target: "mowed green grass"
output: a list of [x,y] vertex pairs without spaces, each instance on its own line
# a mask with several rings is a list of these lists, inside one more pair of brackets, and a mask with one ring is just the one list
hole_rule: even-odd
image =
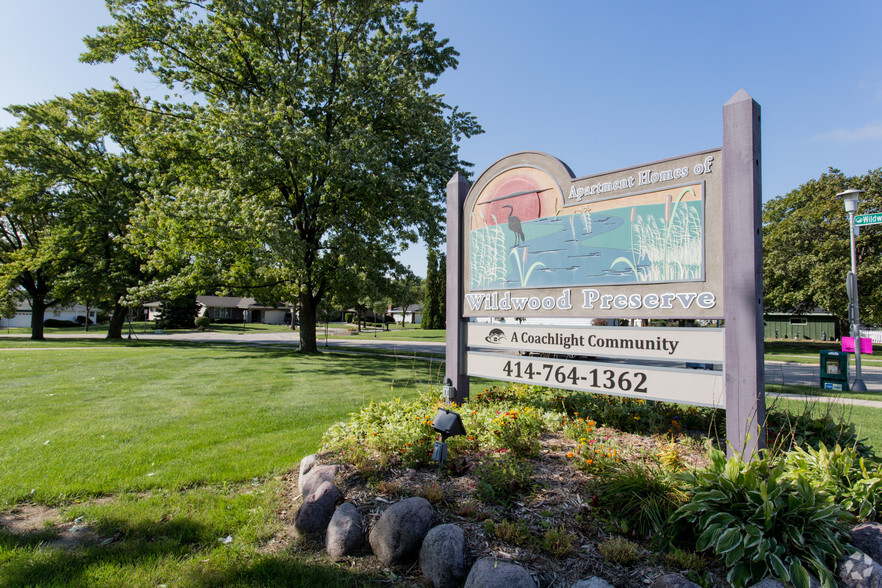
[[369,402],[411,397],[440,379],[438,363],[354,355],[303,356],[290,349],[236,346],[150,345],[26,350],[0,349],[0,368],[3,374],[0,402],[3,418],[0,439],[0,506],[27,500],[40,503],[63,503],[77,497],[244,481],[293,468],[302,457],[319,449],[324,430]]

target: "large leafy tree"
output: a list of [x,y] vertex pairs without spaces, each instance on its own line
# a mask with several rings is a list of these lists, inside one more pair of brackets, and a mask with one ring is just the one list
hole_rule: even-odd
[[[763,214],[763,273],[765,304],[767,309],[798,313],[823,308],[844,320],[847,316],[846,274],[850,269],[849,225],[843,202],[836,194],[850,188],[867,190],[861,197],[858,214],[882,212],[882,169],[872,170],[863,176],[847,177],[838,170],[830,169],[828,173],[766,203]],[[882,226],[868,226],[861,229],[856,241],[856,250],[861,318],[863,322],[877,323],[882,321]]]
[[180,158],[188,184],[167,197],[158,194],[145,208],[140,234],[146,243],[157,245],[151,261],[158,269],[177,257],[192,263],[168,285],[182,289],[206,283],[249,291],[263,299],[296,301],[301,318],[301,351],[316,352],[315,321],[317,305],[328,294],[338,269],[361,265],[376,269],[380,259],[422,236],[430,243],[438,243],[445,181],[467,165],[458,158],[457,140],[481,131],[472,116],[451,107],[430,90],[440,74],[457,65],[456,52],[436,35],[432,25],[420,21],[413,3],[394,0],[205,0],[110,0],[106,3],[115,22],[87,40],[86,62],[106,62],[128,54],[140,70],[153,73],[162,83],[198,95],[198,102],[173,109],[178,128],[168,143],[199,151],[194,157]]
[[31,155],[27,145],[33,130],[22,125],[0,131],[0,156],[2,163],[0,170],[0,292],[14,292],[26,298],[31,306],[31,339],[43,340],[43,318],[46,307],[71,300],[71,294],[62,287],[61,277],[70,265],[69,256],[57,254],[56,242],[64,228],[58,213],[59,187],[51,173],[26,165]]
[[[31,105],[13,106],[7,109],[19,119],[18,125],[6,132],[0,145],[5,162],[21,177],[41,178],[46,186],[43,203],[48,209],[43,213],[44,227],[39,234],[39,248],[43,257],[51,262],[53,293],[63,292],[65,300],[77,300],[108,309],[110,318],[107,338],[120,338],[128,308],[125,299],[129,290],[152,277],[139,256],[125,246],[131,214],[143,198],[152,177],[162,172],[162,160],[150,159],[151,172],[141,167],[140,139],[149,128],[144,122],[146,107],[137,94],[119,89],[112,92],[92,90]],[[33,302],[39,297],[39,288],[31,285],[25,272],[18,280]],[[29,237],[29,242],[36,243],[35,237]]]

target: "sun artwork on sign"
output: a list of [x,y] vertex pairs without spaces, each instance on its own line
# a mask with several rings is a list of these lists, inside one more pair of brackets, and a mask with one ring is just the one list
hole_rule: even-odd
[[[524,166],[507,169],[493,177],[478,195],[469,217],[469,285],[472,290],[567,287],[694,281],[704,280],[704,182],[699,181],[661,190],[639,191],[643,177],[629,177],[616,182],[568,188],[566,193],[553,177],[539,168]],[[602,198],[608,187],[610,191],[634,190],[623,196]]]

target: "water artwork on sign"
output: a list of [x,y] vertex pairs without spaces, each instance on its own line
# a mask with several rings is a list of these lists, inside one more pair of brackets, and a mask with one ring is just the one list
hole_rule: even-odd
[[522,166],[505,170],[487,183],[471,208],[469,223],[469,286],[473,290],[623,285],[627,284],[700,281],[705,277],[704,242],[704,181],[696,181],[661,190],[638,191],[633,178],[623,179],[615,190],[634,188],[631,194],[613,198],[591,198],[600,189],[599,185],[564,191],[552,176],[535,167]]

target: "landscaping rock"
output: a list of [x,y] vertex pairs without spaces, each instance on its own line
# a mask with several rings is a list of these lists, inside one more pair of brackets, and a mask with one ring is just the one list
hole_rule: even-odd
[[681,575],[676,573],[671,573],[658,577],[652,585],[652,588],[701,588],[700,586],[690,581]]
[[334,482],[337,474],[341,467],[337,465],[316,465],[308,469],[298,484],[304,500],[312,494],[325,482]]
[[[748,588],[787,588],[784,584],[778,580],[770,577],[767,577],[758,583],[751,586]],[[820,580],[810,574],[810,588],[821,588]]]
[[614,586],[605,580],[599,577],[592,577],[580,580],[573,585],[572,588],[614,588]]
[[326,540],[326,549],[328,554],[332,559],[336,560],[352,554],[360,547],[363,541],[363,517],[352,503],[343,503],[334,512],[327,529]]
[[330,482],[324,482],[317,490],[304,500],[296,514],[294,523],[296,530],[302,534],[315,533],[326,529],[335,511],[336,503],[343,498],[339,489]]
[[882,524],[873,522],[859,524],[851,530],[852,544],[871,558],[877,562],[882,562]]
[[432,506],[425,498],[413,497],[395,503],[383,513],[370,532],[369,541],[374,553],[383,565],[388,566],[409,563],[417,557],[422,542],[430,528],[433,514]]
[[857,552],[844,561],[839,570],[839,575],[842,585],[851,588],[882,588],[882,567],[877,563],[868,555],[864,553]]
[[465,563],[465,534],[461,528],[453,524],[444,524],[431,529],[423,540],[419,555],[420,566],[422,571],[435,588],[454,588],[460,586],[466,576]]
[[317,454],[313,454],[303,458],[300,463],[299,472],[299,477],[298,486],[302,488],[303,483],[305,475],[316,465],[317,461]]
[[478,559],[472,567],[465,584],[465,588],[536,588],[536,584],[526,569],[518,565],[489,558]]

